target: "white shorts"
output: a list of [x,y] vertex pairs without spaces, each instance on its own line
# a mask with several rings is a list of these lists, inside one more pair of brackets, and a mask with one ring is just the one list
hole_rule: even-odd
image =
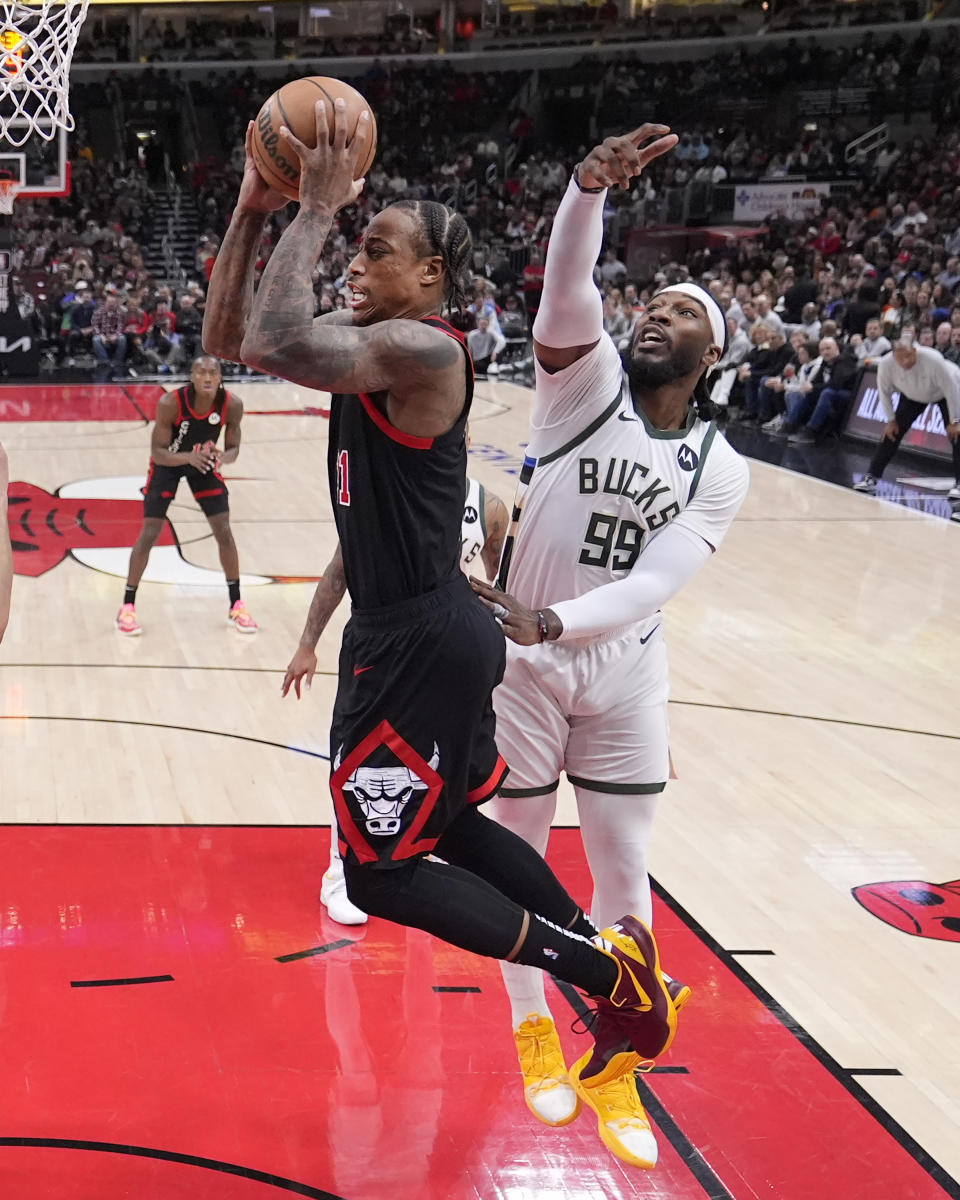
[[662,792],[669,775],[667,656],[660,613],[656,617],[611,640],[546,644],[523,648],[507,641],[507,664],[503,681],[494,693],[497,747],[511,769],[502,796],[544,795],[556,789],[563,770],[572,784],[596,791],[618,794],[641,794]]

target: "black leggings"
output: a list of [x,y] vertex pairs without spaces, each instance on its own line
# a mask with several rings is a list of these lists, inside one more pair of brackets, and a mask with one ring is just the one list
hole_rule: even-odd
[[367,913],[426,931],[458,947],[492,958],[503,959],[514,949],[522,931],[525,911],[539,915],[563,929],[574,923],[580,910],[543,859],[526,841],[472,807],[464,810],[445,831],[434,851],[444,862],[417,858],[393,870],[361,867],[345,862],[344,869],[349,899]]

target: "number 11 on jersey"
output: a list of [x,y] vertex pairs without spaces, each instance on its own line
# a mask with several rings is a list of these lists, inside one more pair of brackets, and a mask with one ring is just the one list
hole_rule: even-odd
[[342,449],[338,454],[337,462],[338,472],[338,501],[341,506],[350,506],[349,474],[348,451]]

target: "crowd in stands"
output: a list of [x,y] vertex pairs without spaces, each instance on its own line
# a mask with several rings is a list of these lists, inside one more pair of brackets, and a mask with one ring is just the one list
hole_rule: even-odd
[[[661,281],[694,278],[710,287],[728,314],[729,350],[712,382],[715,398],[728,412],[772,435],[810,441],[835,426],[860,369],[875,362],[905,332],[955,362],[960,358],[960,125],[949,119],[949,95],[935,137],[916,136],[846,163],[843,151],[851,133],[841,123],[780,133],[757,123],[733,127],[679,126],[680,144],[674,154],[658,162],[628,191],[609,194],[605,218],[609,244],[597,269],[607,330],[624,345],[646,300]],[[537,146],[529,118],[510,102],[523,76],[458,75],[439,63],[428,72],[376,64],[360,83],[380,119],[380,147],[362,198],[340,214],[316,273],[317,311],[344,306],[346,268],[368,217],[400,196],[434,198],[455,204],[465,216],[474,239],[475,295],[455,320],[469,332],[476,356],[489,372],[519,370],[529,364],[528,335],[537,310],[552,219],[573,165],[587,146]],[[240,184],[243,123],[264,96],[263,80],[236,72],[217,94],[234,153],[193,163],[183,181],[201,216],[195,259],[173,285],[150,277],[142,252],[152,235],[151,185],[143,166],[113,167],[76,159],[70,199],[17,204],[14,295],[45,341],[48,368],[65,368],[78,361],[94,366],[98,378],[179,372],[198,350],[206,285]],[[662,220],[664,196],[694,179],[772,178],[785,173],[847,178],[842,192],[813,201],[800,219],[774,211],[757,235],[641,269],[626,254],[629,230]],[[875,71],[943,74],[949,48],[921,42],[895,56],[890,46],[876,46],[863,56]],[[655,89],[657,74],[639,79],[617,69],[611,83],[633,114],[646,84]],[[291,205],[268,222],[262,253],[264,263],[294,211]],[[712,67],[705,62],[702,78],[686,76],[685,86],[709,90]],[[468,133],[472,113],[480,128],[497,127],[499,135]],[[848,73],[857,70],[856,57],[842,63]]]
[[[932,13],[918,0],[859,0],[844,4],[806,0],[790,3],[699,4],[664,3],[639,7],[633,15],[621,12],[615,0],[598,4],[538,5],[489,11],[484,21],[474,17],[459,18],[443,50],[496,52],[504,46],[553,47],[580,41],[612,43],[717,38],[724,36],[911,22],[925,17],[954,16],[955,0],[939,0]],[[441,49],[440,5],[435,11],[418,17],[404,11],[385,15],[379,28],[340,30],[334,35],[304,36],[297,20],[278,11],[265,18],[262,10],[215,19],[205,15],[173,17],[148,10],[137,27],[127,15],[114,12],[105,17],[95,14],[83,26],[75,55],[76,62],[174,62],[431,54]]]

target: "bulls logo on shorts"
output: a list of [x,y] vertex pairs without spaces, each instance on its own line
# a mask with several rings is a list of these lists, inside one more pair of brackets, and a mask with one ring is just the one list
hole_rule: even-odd
[[438,836],[420,838],[443,790],[443,780],[439,774],[440,754],[435,741],[429,762],[420,754],[384,720],[350,752],[341,744],[332,763],[331,786],[340,834],[362,864],[384,857],[397,861],[432,849]]

